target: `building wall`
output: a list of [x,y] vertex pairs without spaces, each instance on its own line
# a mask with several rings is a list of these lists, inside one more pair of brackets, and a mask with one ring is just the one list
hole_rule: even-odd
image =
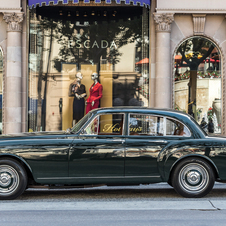
[[[174,55],[177,49],[183,41],[190,37],[196,36],[196,35],[200,36],[205,37],[213,42],[219,48],[222,58],[222,63],[221,68],[222,72],[222,117],[223,123],[222,133],[226,135],[225,126],[226,120],[225,113],[225,101],[226,97],[225,88],[225,73],[226,39],[226,18],[225,20],[226,9],[225,0],[216,0],[213,5],[211,0],[202,0],[198,1],[194,0],[186,1],[187,0],[182,1],[170,0],[172,1],[156,0],[156,13],[162,15],[173,15],[173,20],[171,24],[170,37],[170,50],[171,68],[170,75],[165,76],[171,76],[171,84],[169,84],[169,93],[165,95],[166,99],[169,94],[172,98],[171,103],[171,108],[173,108],[174,98],[174,75],[173,71],[174,63]],[[157,29],[158,24],[159,23],[155,23]],[[155,76],[159,76],[156,73]],[[158,31],[155,32],[158,34]]]
[[8,1],[0,0],[0,46],[3,52],[3,56],[4,60],[3,65],[4,65],[3,76],[3,119],[2,117],[3,125],[3,133],[9,133],[25,131],[27,122],[27,83],[26,85],[27,77],[27,46],[27,31],[26,8],[27,0],[12,0]]
[[[225,123],[226,125],[226,111],[224,110],[226,106],[225,67],[226,45],[226,21],[225,17],[226,13],[226,7],[225,0],[211,0],[180,0],[182,1],[174,0],[167,1],[163,0],[152,0],[152,5],[150,11],[150,97],[150,101],[149,106],[153,107],[158,105],[159,102],[163,103],[164,107],[173,107],[174,98],[173,71],[173,58],[176,50],[183,40],[195,35],[199,35],[207,38],[214,42],[220,49],[222,57],[222,84],[223,134],[226,134]],[[28,34],[27,29],[26,0],[9,0],[11,1],[0,0],[0,46],[3,52],[4,56],[3,87],[3,132],[6,133],[13,131],[13,128],[18,127],[15,131],[27,131],[27,78],[28,52],[27,40]],[[9,79],[10,75],[7,71],[7,64],[11,63],[7,57],[8,37],[7,29],[8,23],[3,18],[6,13],[23,13],[23,19],[20,23],[22,27],[21,38],[21,52],[22,56],[21,67],[21,82],[17,84],[12,84]],[[171,27],[167,31],[159,29],[159,22],[155,21],[155,14],[168,14],[172,15],[172,21],[167,21],[165,25]],[[10,95],[9,87],[13,85],[17,87],[19,84],[20,96],[20,106],[15,102],[10,102],[10,98],[6,97]],[[158,47],[157,41],[161,37],[169,38],[170,47],[163,50],[167,52],[166,57],[160,54],[162,49]],[[170,82],[166,83],[165,92],[163,95],[159,95],[160,91],[158,87],[158,76],[162,76],[160,80],[165,78]],[[21,111],[21,118],[16,120],[13,114],[8,114],[9,107],[13,105]],[[158,64],[160,57],[164,58],[167,62],[162,63],[168,66],[163,65],[160,67],[165,68],[165,72],[160,72]],[[201,20],[195,22],[195,18],[199,18],[200,16]],[[166,69],[171,65],[171,70]]]

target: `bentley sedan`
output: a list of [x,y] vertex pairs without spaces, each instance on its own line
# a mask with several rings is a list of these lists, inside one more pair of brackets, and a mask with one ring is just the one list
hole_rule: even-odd
[[29,187],[81,187],[105,185],[110,186],[148,184],[162,182],[167,182],[181,195],[185,197],[202,197],[208,194],[216,181],[226,182],[226,139],[217,137],[210,137],[205,133],[191,116],[177,111],[143,108],[134,108],[123,107],[119,108],[102,108],[91,111],[72,128],[66,132],[46,132],[28,133],[0,136],[0,199],[14,199],[21,195]]

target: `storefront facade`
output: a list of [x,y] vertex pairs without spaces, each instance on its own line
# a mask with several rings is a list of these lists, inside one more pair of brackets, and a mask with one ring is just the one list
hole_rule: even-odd
[[[207,123],[211,118],[215,126],[215,133],[226,134],[225,127],[225,75],[224,64],[226,32],[226,8],[223,0],[217,0],[213,7],[210,0],[193,1],[160,0],[126,1],[81,1],[15,0],[8,5],[4,1],[0,0],[0,55],[1,111],[2,133],[6,133],[65,130],[73,125],[87,110],[87,98],[91,96],[90,92],[93,82],[91,75],[97,73],[97,81],[101,90],[98,95],[98,107],[126,106],[140,106],[177,109],[191,114],[200,125],[202,119]],[[83,74],[80,78],[83,88],[78,99],[74,93],[79,73]]]

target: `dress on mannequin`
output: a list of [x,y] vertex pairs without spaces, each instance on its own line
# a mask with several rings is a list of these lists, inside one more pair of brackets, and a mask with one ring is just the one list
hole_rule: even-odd
[[86,95],[80,98],[77,97],[76,94],[79,96],[83,94],[86,94],[86,89],[84,85],[82,83],[80,86],[77,84],[75,84],[71,87],[74,88],[74,92],[75,94],[73,102],[73,120],[76,120],[77,123],[84,115],[85,104],[85,100],[84,98]]
[[87,98],[86,102],[87,102],[86,110],[86,114],[90,111],[99,107],[100,99],[102,98],[102,94],[103,86],[98,82],[94,83],[93,84],[90,88],[89,90],[90,94],[91,95]]
[[76,75],[76,79],[71,85],[70,83],[69,92],[69,96],[73,96],[74,97],[73,104],[73,120],[72,125],[73,125],[81,119],[84,115],[85,104],[86,90],[85,85],[81,84],[81,81],[83,77],[81,73],[79,71]]

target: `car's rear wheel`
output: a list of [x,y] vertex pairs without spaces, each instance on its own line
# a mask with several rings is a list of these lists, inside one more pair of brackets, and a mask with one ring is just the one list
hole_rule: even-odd
[[179,163],[176,167],[173,173],[172,180],[172,184],[177,193],[185,197],[191,198],[194,197],[202,197],[206,195],[212,190],[214,183],[215,179],[213,171],[209,163],[208,163],[204,160],[196,158],[188,158]]
[[0,159],[0,199],[4,200],[9,199],[14,199],[21,195],[24,191],[26,189],[27,183],[27,175],[25,170],[23,166],[18,162],[14,160],[10,159]]

